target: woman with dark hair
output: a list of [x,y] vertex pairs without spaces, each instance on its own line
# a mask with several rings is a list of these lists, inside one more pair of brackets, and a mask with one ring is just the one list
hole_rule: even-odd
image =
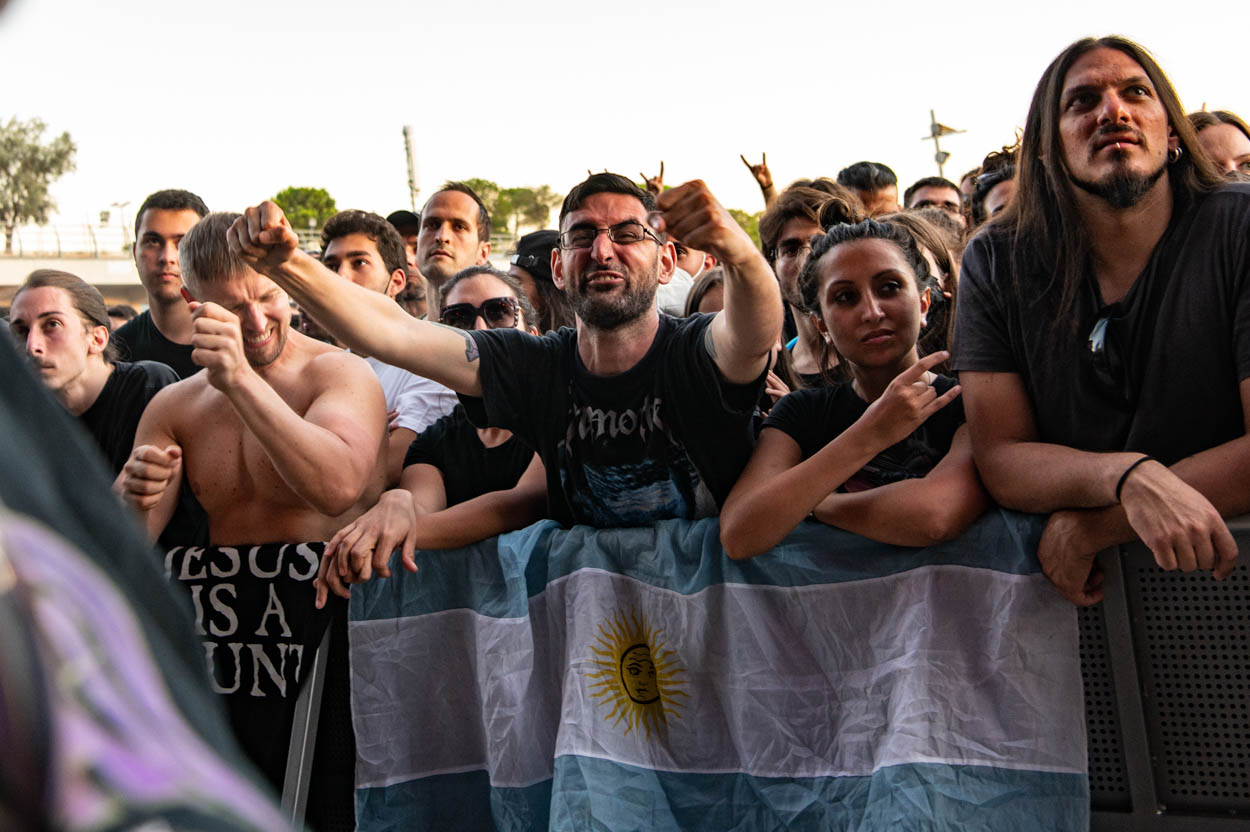
[[920,359],[915,344],[930,304],[929,268],[913,237],[901,226],[872,219],[855,224],[835,226],[816,241],[798,280],[805,306],[818,311],[817,327],[836,349],[851,380],[834,387],[799,390],[780,401],[766,420],[753,455],[721,511],[721,540],[730,558],[749,558],[775,546],[808,515],[822,522],[894,545],[925,546],[957,536],[981,514],[988,502],[974,466],[955,380],[929,371],[948,356],[944,351]]
[[1240,117],[1229,111],[1218,110],[1188,113],[1188,119],[1198,134],[1199,142],[1220,170],[1230,175],[1241,174],[1250,176],[1250,128]]
[[551,268],[551,251],[557,247],[559,234],[556,230],[541,230],[522,236],[517,242],[515,255],[511,256],[509,273],[519,281],[537,314],[533,324],[543,333],[565,327],[576,327],[575,317],[570,301],[563,291],[554,285]]

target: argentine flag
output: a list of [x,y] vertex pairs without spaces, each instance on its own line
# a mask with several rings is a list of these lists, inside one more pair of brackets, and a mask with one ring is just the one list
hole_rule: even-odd
[[762,557],[736,564],[722,553],[715,519],[622,530],[562,529],[549,521],[463,550],[417,553],[419,570],[353,588],[350,610],[353,717],[357,743],[357,816],[359,829],[638,830],[1085,830],[1089,823],[1086,745],[1076,614],[1041,575],[1035,554],[1041,520],[994,510],[957,541],[921,550],[883,545],[809,521]]

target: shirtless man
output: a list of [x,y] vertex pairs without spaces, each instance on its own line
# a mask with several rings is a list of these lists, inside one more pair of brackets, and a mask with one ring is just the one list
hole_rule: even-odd
[[[185,465],[186,479],[208,513],[211,548],[172,549],[166,557],[166,571],[190,590],[215,689],[226,696],[232,724],[244,749],[277,788],[282,786],[294,704],[305,667],[335,615],[327,679],[346,673],[344,609],[315,611],[309,586],[320,562],[320,545],[297,542],[325,540],[376,502],[384,484],[386,409],[378,380],[364,360],[291,330],[287,293],[228,251],[225,233],[238,214],[212,213],[188,232],[179,248],[183,281],[191,299],[193,360],[205,370],[162,390],[151,402],[138,426],[134,449],[118,481],[120,492],[140,513],[153,537],[160,533],[177,498]],[[317,829],[351,813],[351,749],[320,749],[314,764],[308,819]]]
[[119,481],[124,496],[140,511],[153,538],[162,530],[176,500],[181,466],[185,464],[188,481],[210,516],[210,538],[215,545],[324,540],[374,503],[383,485],[381,458],[387,413],[376,377],[361,359],[291,330],[288,297],[277,285],[227,253],[224,233],[237,215],[215,213],[189,232],[180,247],[184,281],[192,301],[194,361],[208,371],[162,391],[152,400],[137,430],[135,447]]

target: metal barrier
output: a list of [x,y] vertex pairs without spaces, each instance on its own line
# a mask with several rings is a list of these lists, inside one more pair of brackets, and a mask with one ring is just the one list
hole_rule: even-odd
[[[1143,832],[1218,832],[1222,830],[1250,830],[1250,568],[1243,562],[1226,581],[1215,582],[1208,573],[1166,572],[1157,567],[1149,550],[1139,543],[1104,552],[1098,558],[1106,574],[1104,603],[1079,612],[1089,751],[1092,829]],[[1250,518],[1241,518],[1230,524],[1245,559],[1250,552]]]

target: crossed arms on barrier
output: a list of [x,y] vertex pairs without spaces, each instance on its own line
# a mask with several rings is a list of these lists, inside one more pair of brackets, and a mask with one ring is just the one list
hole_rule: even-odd
[[[1064,596],[1082,606],[1102,600],[1102,575],[1093,562],[1096,554],[1105,548],[1139,538],[1152,550],[1159,567],[1169,570],[1212,569],[1217,580],[1228,576],[1236,565],[1237,547],[1222,518],[1250,512],[1250,436],[1243,436],[1181,460],[1169,468],[1156,461],[1141,462],[1142,452],[1096,453],[1039,441],[1035,420],[1021,376],[1013,373],[965,372],[960,377],[976,463],[989,493],[1004,507],[1035,513],[1053,513],[1038,547],[1044,571]],[[1250,413],[1250,379],[1239,383],[1243,414]]]

